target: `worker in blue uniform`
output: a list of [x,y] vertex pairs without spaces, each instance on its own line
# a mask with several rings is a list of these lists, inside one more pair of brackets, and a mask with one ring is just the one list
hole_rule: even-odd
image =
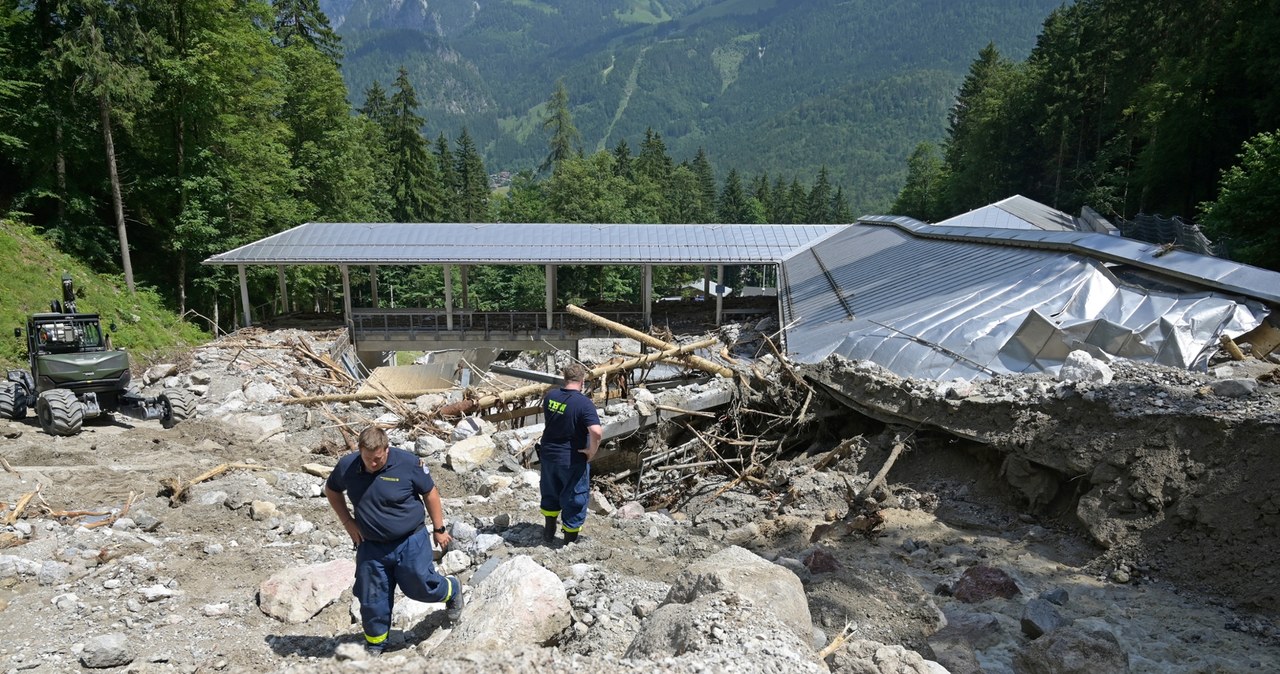
[[590,488],[590,462],[597,454],[602,437],[602,429],[594,402],[581,392],[587,375],[586,367],[578,363],[572,363],[562,369],[563,385],[548,391],[542,402],[545,426],[538,448],[541,471],[541,512],[545,519],[543,539],[547,545],[555,540],[555,529],[558,519],[567,544],[575,542],[586,520]]
[[[370,426],[359,435],[359,451],[341,458],[326,481],[324,493],[357,550],[354,593],[359,601],[366,648],[370,653],[382,653],[390,629],[395,589],[399,587],[405,595],[417,601],[446,603],[446,617],[455,624],[460,617],[463,606],[462,588],[458,577],[438,574],[433,563],[433,548],[425,527],[424,507],[431,520],[433,540],[444,549],[452,539],[444,526],[441,497],[427,467],[411,452],[390,447],[386,434],[379,428]],[[344,491],[351,502],[354,514],[345,501]]]

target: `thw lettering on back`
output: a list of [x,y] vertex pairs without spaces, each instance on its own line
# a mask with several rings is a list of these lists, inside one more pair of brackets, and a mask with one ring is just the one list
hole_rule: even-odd
[[547,400],[547,404],[548,410],[557,414],[564,414],[567,409],[567,404],[563,402],[551,400]]

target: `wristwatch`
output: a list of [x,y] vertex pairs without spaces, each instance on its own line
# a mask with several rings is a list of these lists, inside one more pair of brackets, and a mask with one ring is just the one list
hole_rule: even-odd
[[433,528],[433,532],[437,534],[446,532],[446,527],[442,526],[439,527],[435,528]]

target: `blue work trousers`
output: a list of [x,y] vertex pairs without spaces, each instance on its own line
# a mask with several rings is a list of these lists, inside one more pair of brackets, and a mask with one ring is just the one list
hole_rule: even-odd
[[575,533],[580,531],[586,519],[590,492],[590,469],[588,463],[564,465],[552,465],[544,462],[541,466],[541,478],[540,485],[541,497],[540,510],[545,517],[560,517],[562,530],[567,533]]
[[383,644],[390,630],[395,590],[398,586],[407,597],[422,602],[446,602],[462,588],[453,586],[455,582],[437,572],[433,563],[433,551],[426,529],[420,529],[402,540],[386,542],[364,540],[358,547],[356,558],[357,567],[354,593],[360,603],[361,618],[366,641],[371,644]]

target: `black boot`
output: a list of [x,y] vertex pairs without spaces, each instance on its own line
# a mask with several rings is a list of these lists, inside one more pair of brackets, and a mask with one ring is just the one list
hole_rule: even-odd
[[555,534],[558,518],[553,516],[546,516],[542,538],[544,544],[550,545],[555,539]]
[[579,537],[579,532],[565,532],[565,543],[568,544],[574,543]]

